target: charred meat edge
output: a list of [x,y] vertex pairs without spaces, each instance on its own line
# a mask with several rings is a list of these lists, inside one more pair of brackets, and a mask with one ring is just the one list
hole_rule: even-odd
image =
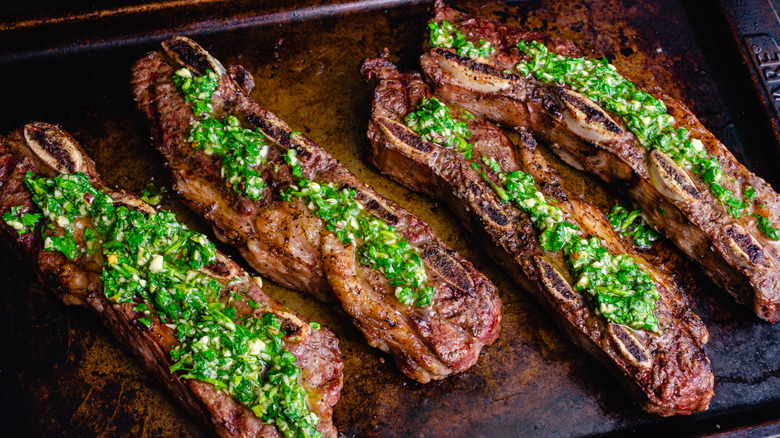
[[[178,342],[173,331],[154,315],[148,328],[137,320],[145,314],[134,311],[134,303],[113,303],[103,293],[101,280],[102,262],[83,255],[73,261],[56,251],[44,251],[39,225],[32,232],[21,234],[4,222],[0,224],[2,240],[38,275],[39,281],[58,295],[66,304],[82,306],[97,314],[119,343],[128,349],[148,372],[156,377],[197,420],[220,437],[281,437],[274,424],[265,424],[246,407],[233,400],[225,391],[217,390],[210,384],[191,379],[181,379],[170,373],[171,360],[168,352]],[[326,329],[311,330],[301,318],[264,293],[235,262],[218,252],[216,261],[200,271],[226,285],[236,277],[247,278],[241,284],[246,298],[261,305],[279,317],[286,332],[284,343],[286,349],[295,355],[302,372],[302,385],[307,390],[310,409],[321,419],[318,428],[326,437],[335,437],[337,433],[332,421],[332,409],[340,397],[343,364],[337,338]],[[0,137],[0,214],[10,211],[12,207],[22,205],[21,212],[35,212],[37,208],[23,182],[28,171],[37,176],[51,177],[63,173],[84,172],[96,188],[104,188],[92,162],[72,137],[55,125],[35,121],[6,137]],[[115,202],[148,214],[155,210],[134,196],[126,193],[108,191]]]
[[[758,230],[756,219],[749,213],[735,220],[712,195],[700,178],[675,163],[660,151],[650,151],[641,146],[631,132],[624,128],[619,118],[605,111],[588,98],[563,87],[546,84],[511,73],[524,56],[514,45],[521,40],[541,42],[552,52],[571,57],[584,56],[572,43],[540,32],[525,32],[490,19],[470,16],[448,8],[439,0],[432,22],[449,21],[470,39],[482,39],[489,42],[498,50],[487,59],[478,61],[459,57],[449,49],[435,48],[421,56],[422,68],[438,94],[474,113],[507,126],[528,130],[542,139],[567,163],[594,174],[620,189],[643,209],[645,219],[703,267],[704,271],[740,303],[752,308],[760,318],[773,323],[780,320],[780,242],[772,241]],[[683,104],[663,94],[651,92],[653,96],[663,101],[679,126],[689,130],[692,137],[701,140],[707,153],[718,160],[724,171],[724,184],[738,196],[747,184],[757,191],[748,210],[766,217],[774,224],[780,223],[780,196],[762,179],[741,165],[727,148],[710,133]],[[488,82],[501,85],[487,90],[484,84]]]
[[[468,262],[444,245],[427,225],[397,205],[379,195],[352,175],[346,168],[310,139],[293,131],[286,123],[250,98],[253,82],[249,73],[239,66],[225,67],[193,41],[181,36],[163,42],[163,50],[151,53],[137,62],[133,70],[133,86],[138,105],[149,121],[155,145],[165,157],[174,177],[176,191],[193,210],[207,219],[219,238],[236,246],[252,267],[281,284],[310,293],[321,300],[338,300],[371,345],[391,354],[404,374],[423,383],[465,370],[475,363],[483,346],[491,344],[499,333],[501,304],[496,287]],[[277,194],[291,183],[292,177],[280,156],[294,148],[305,178],[319,182],[328,181],[356,190],[356,198],[371,215],[390,224],[418,250],[436,294],[432,306],[420,307],[403,305],[394,296],[394,289],[380,272],[357,263],[354,245],[341,243],[301,201],[280,201]],[[238,196],[227,187],[219,172],[219,160],[193,148],[186,139],[192,113],[172,82],[173,71],[183,66],[199,72],[210,69],[222,75],[212,103],[218,116],[236,115],[245,125],[262,130],[271,147],[267,164],[260,170],[269,186],[258,201]]]
[[468,228],[486,243],[489,253],[510,275],[517,284],[535,295],[570,339],[605,364],[644,409],[663,416],[695,413],[706,409],[713,394],[713,376],[704,349],[708,334],[700,319],[688,309],[686,300],[673,280],[627,249],[611,228],[603,214],[593,206],[571,195],[561,184],[557,175],[536,150],[533,137],[521,133],[519,148],[515,149],[498,127],[476,119],[469,122],[474,156],[483,153],[496,159],[507,171],[517,169],[532,173],[539,189],[563,211],[567,220],[589,234],[600,236],[611,253],[629,253],[653,278],[660,294],[656,311],[663,333],[659,335],[608,322],[592,313],[572,286],[568,267],[558,254],[546,253],[541,249],[536,232],[528,216],[510,203],[501,204],[493,190],[459,153],[423,140],[401,122],[423,97],[433,97],[432,93],[416,73],[401,74],[384,57],[365,61],[361,70],[365,76],[377,78],[368,133],[371,147],[367,151],[369,161],[390,177],[437,200],[446,202]]

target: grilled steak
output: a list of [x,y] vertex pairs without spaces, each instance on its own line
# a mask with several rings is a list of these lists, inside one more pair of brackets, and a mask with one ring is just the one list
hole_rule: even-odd
[[780,229],[780,198],[765,181],[746,169],[696,118],[684,105],[661,93],[646,93],[618,74],[614,68],[598,61],[586,60],[573,44],[538,32],[525,32],[489,19],[468,16],[447,7],[439,0],[432,26],[448,23],[467,40],[489,45],[494,51],[481,57],[452,48],[434,47],[421,57],[422,68],[438,93],[472,112],[507,126],[529,130],[547,143],[567,163],[594,174],[623,191],[643,210],[645,219],[703,267],[706,273],[740,303],[752,307],[760,318],[772,322],[780,320]]
[[[410,127],[410,114],[427,99],[437,98],[417,73],[402,74],[383,57],[365,61],[361,71],[368,78],[377,77],[368,135],[371,144],[367,159],[383,172],[408,187],[447,203],[469,229],[484,241],[490,254],[510,275],[518,285],[534,294],[570,339],[606,365],[644,409],[660,415],[689,414],[707,409],[713,393],[713,376],[704,349],[708,334],[701,320],[689,310],[684,297],[673,280],[627,248],[598,209],[574,196],[561,184],[558,176],[538,152],[533,138],[527,133],[520,133],[518,147],[514,147],[500,129],[486,121],[467,116],[462,118],[468,129],[470,147],[460,151],[423,138]],[[572,264],[566,261],[566,250],[546,250],[541,242],[544,238],[531,213],[506,200],[510,185],[500,188],[502,181],[497,172],[530,174],[536,182],[530,191],[537,191],[537,200],[546,199],[562,212],[562,219],[582,231],[580,239],[596,237],[607,251],[613,255],[628,254],[638,268],[646,272],[659,293],[653,312],[658,321],[658,329],[639,328],[610,321],[593,307]],[[453,123],[445,123],[448,133],[461,129]],[[451,106],[449,112],[456,114],[462,110]],[[432,121],[424,119],[423,126],[431,126]],[[586,256],[574,253],[575,260]]]
[[[99,247],[90,233],[109,223],[88,217],[84,211],[98,204],[98,196],[105,196],[107,208],[139,213],[134,222],[140,226],[144,219],[162,215],[136,197],[104,188],[92,162],[70,136],[53,125],[38,122],[29,124],[7,137],[0,137],[0,210],[4,219],[0,224],[2,240],[31,266],[41,281],[67,304],[82,306],[97,314],[116,339],[133,353],[143,366],[161,382],[183,405],[189,412],[222,437],[289,437],[276,426],[283,422],[266,423],[244,404],[237,401],[224,389],[216,389],[215,384],[222,384],[216,374],[209,383],[185,375],[196,370],[171,371],[176,362],[172,356],[182,353],[188,334],[179,330],[187,325],[187,312],[198,313],[190,306],[180,319],[171,319],[137,294],[126,300],[116,299],[123,286],[112,280],[122,262],[108,247],[144,247],[130,238],[123,244],[119,235],[114,242],[103,236]],[[280,348],[293,355],[301,377],[290,376],[302,389],[310,415],[317,415],[319,433],[327,437],[335,437],[337,433],[332,421],[332,408],[338,400],[342,384],[343,365],[337,339],[328,329],[311,327],[277,301],[265,295],[257,283],[233,261],[218,252],[215,258],[197,271],[190,270],[185,278],[163,286],[163,276],[132,277],[151,297],[152,291],[168,288],[187,294],[195,293],[189,285],[199,281],[216,287],[216,301],[207,302],[211,309],[224,309],[223,317],[233,312],[234,320],[221,322],[228,327],[250,327],[253,322],[273,315],[280,323]],[[40,208],[29,186],[38,177],[56,180],[66,174],[69,179]],[[67,210],[76,208],[73,200],[62,204],[64,190],[79,181],[94,191],[79,195],[75,200],[83,203],[69,220]],[[172,247],[168,253],[152,257],[149,272],[159,274],[171,269],[176,249]],[[72,227],[74,241],[81,250],[69,255],[57,249],[47,249],[48,245],[68,241],[68,227]],[[31,229],[25,230],[24,218],[39,218],[44,217]],[[46,217],[59,207],[64,212],[53,221]],[[185,305],[174,300],[164,303],[171,310]],[[205,238],[182,228],[186,235],[206,242]],[[208,341],[200,338],[204,352],[209,352]],[[231,374],[235,384],[241,380],[241,375]],[[127,269],[136,269],[144,262],[140,260]],[[272,368],[264,368],[261,373],[269,376]],[[229,338],[230,342],[240,343],[237,335]],[[223,331],[212,336],[230,336]],[[266,354],[262,348],[257,348],[257,354]],[[158,300],[166,295],[156,294]]]
[[[132,69],[136,102],[149,121],[155,145],[164,156],[173,174],[175,190],[192,209],[204,217],[221,240],[235,245],[254,269],[283,285],[305,291],[322,300],[338,300],[371,345],[391,354],[406,376],[423,383],[465,370],[476,362],[482,346],[491,344],[498,336],[501,304],[495,286],[459,255],[445,246],[426,224],[356,179],[345,167],[309,139],[294,130],[251,98],[252,76],[237,65],[227,69],[190,39],[175,37],[162,43],[162,49],[139,60]],[[229,157],[204,149],[196,130],[208,123],[233,123],[245,135],[260,135],[263,156],[245,168],[244,175],[256,175],[256,179],[230,179]],[[182,94],[189,81],[203,81],[212,76],[216,89],[195,106]],[[418,294],[411,300],[406,293]]]

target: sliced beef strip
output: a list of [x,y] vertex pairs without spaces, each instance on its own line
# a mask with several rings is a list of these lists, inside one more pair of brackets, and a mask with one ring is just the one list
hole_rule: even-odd
[[[40,224],[31,232],[22,234],[0,220],[0,237],[37,275],[42,284],[51,289],[67,304],[85,307],[97,315],[120,344],[136,357],[144,368],[169,390],[188,412],[221,437],[282,437],[275,425],[266,424],[243,405],[236,402],[224,391],[215,389],[213,385],[191,379],[181,379],[169,370],[172,363],[169,352],[178,342],[173,331],[155,315],[151,315],[151,326],[147,327],[137,320],[145,315],[134,310],[135,303],[114,303],[106,297],[101,279],[103,260],[101,254],[82,254],[72,261],[58,251],[44,251],[40,230],[45,224]],[[343,362],[336,337],[326,328],[312,329],[297,315],[269,296],[232,260],[218,252],[217,261],[201,270],[225,285],[226,292],[243,294],[246,299],[254,301],[260,310],[245,308],[243,312],[272,312],[280,318],[287,335],[284,339],[284,347],[294,355],[302,372],[301,383],[307,392],[310,408],[319,418],[319,431],[326,437],[336,437],[337,433],[332,421],[332,410],[341,395]],[[96,188],[104,188],[92,162],[69,135],[54,125],[34,122],[6,137],[0,137],[0,215],[10,211],[12,207],[21,206],[21,212],[38,212],[23,181],[27,172],[48,177],[75,171],[84,172]],[[121,192],[108,191],[114,201],[146,213],[154,210],[134,196]],[[60,228],[55,224],[51,224],[55,233]],[[40,147],[44,139],[45,147]]]
[[683,104],[661,93],[650,92],[664,102],[677,127],[687,128],[693,138],[699,139],[708,155],[717,159],[725,173],[720,183],[739,197],[748,185],[757,193],[740,219],[732,217],[720,202],[713,197],[703,180],[692,172],[676,164],[658,152],[644,148],[616,116],[599,107],[595,102],[562,86],[546,84],[531,77],[521,77],[515,67],[526,58],[515,46],[521,40],[542,42],[551,52],[579,58],[583,54],[570,42],[539,32],[526,32],[487,18],[470,16],[446,7],[438,0],[433,22],[449,21],[470,40],[484,39],[498,50],[486,58],[477,60],[460,57],[450,49],[434,48],[422,55],[420,62],[426,76],[438,94],[478,115],[506,126],[529,131],[547,143],[563,160],[577,168],[590,172],[621,190],[642,209],[644,219],[703,267],[704,271],[740,303],[751,307],[760,318],[772,322],[780,320],[780,242],[771,240],[759,230],[754,214],[766,217],[775,225],[780,224],[780,197],[764,180],[748,170],[709,132]]
[[[250,97],[251,81],[246,80],[248,74],[236,65],[227,69],[191,40],[175,37],[163,43],[163,50],[151,53],[137,61],[133,69],[133,86],[138,107],[148,119],[155,146],[160,150],[173,174],[176,190],[185,203],[208,221],[220,239],[234,245],[255,270],[281,284],[310,293],[321,300],[338,300],[371,345],[392,354],[401,371],[409,377],[423,383],[465,370],[475,363],[483,346],[491,344],[499,333],[501,304],[496,287],[468,262],[446,246],[425,223],[365,185],[322,148],[290,127]],[[419,253],[435,293],[432,305],[423,307],[404,305],[394,297],[395,288],[381,272],[357,262],[356,247],[335,242],[334,233],[300,200],[283,201],[278,194],[295,181],[282,157],[290,148],[296,151],[304,177],[322,184],[329,183],[355,190],[357,200],[369,214],[393,226]],[[248,127],[261,129],[270,147],[267,163],[258,167],[268,185],[261,198],[256,201],[237,195],[220,175],[220,159],[195,148],[186,140],[193,113],[171,80],[173,72],[185,64],[196,72],[208,67],[222,76],[211,101],[217,118],[235,115]]]
[[417,73],[401,73],[383,57],[365,61],[361,72],[368,78],[377,78],[368,133],[370,145],[367,151],[368,160],[384,173],[408,187],[446,203],[485,244],[489,253],[521,287],[535,295],[570,339],[605,364],[644,409],[660,415],[692,414],[706,409],[713,394],[713,376],[704,348],[708,335],[703,323],[688,307],[685,297],[672,279],[626,247],[598,209],[574,196],[561,184],[558,176],[539,153],[531,136],[523,133],[516,148],[496,126],[478,118],[468,121],[473,157],[483,155],[494,158],[506,172],[520,170],[531,174],[537,182],[537,188],[563,212],[566,220],[582,229],[586,236],[598,236],[612,254],[628,253],[653,279],[660,294],[655,311],[662,333],[658,334],[609,322],[589,309],[583,296],[572,287],[572,274],[561,253],[547,253],[540,247],[537,233],[527,214],[511,204],[502,204],[491,187],[460,153],[424,140],[403,124],[403,119],[425,97],[436,97]]

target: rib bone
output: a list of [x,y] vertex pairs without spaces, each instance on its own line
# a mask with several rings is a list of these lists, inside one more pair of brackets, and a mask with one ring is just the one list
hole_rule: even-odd
[[452,285],[464,292],[469,292],[474,290],[474,282],[470,277],[465,269],[446,251],[439,247],[432,246],[423,250],[427,260],[433,261],[429,266]]
[[515,75],[505,73],[484,64],[478,63],[466,58],[461,58],[449,50],[443,49],[434,49],[431,53],[439,65],[444,69],[451,73],[455,78],[469,84],[470,87],[477,91],[485,93],[496,93],[510,89],[514,86],[513,82],[520,78]]
[[72,137],[54,125],[38,122],[25,125],[24,130],[24,135],[27,145],[42,162],[52,169],[61,174],[66,174],[80,171],[89,174],[92,167],[83,156]]
[[[396,149],[401,155],[428,166],[432,166],[436,158],[434,147],[429,143],[421,139],[419,135],[404,125],[386,117],[374,117],[374,120],[379,126],[388,141],[388,145]],[[471,184],[467,182],[471,198],[483,221],[499,229],[511,230],[511,225],[502,208],[491,195],[486,195],[483,191],[484,187],[478,184]]]
[[431,158],[431,152],[433,152],[433,147],[424,141],[413,131],[404,125],[385,117],[375,117],[374,121],[381,127],[382,131],[395,148],[405,155],[412,155],[419,162],[426,162]]
[[574,91],[559,86],[556,90],[557,94],[566,110],[563,113],[563,122],[573,133],[586,140],[594,143],[618,140],[623,133],[623,131],[613,119],[601,108],[588,98]]
[[153,214],[157,211],[150,205],[133,196],[130,196],[122,193],[112,197],[115,203],[125,206],[129,209],[137,211],[146,214]]
[[538,271],[546,290],[558,300],[578,306],[581,305],[579,295],[575,293],[571,286],[554,266],[547,261],[544,257],[538,256],[535,259]]
[[686,172],[667,155],[656,148],[648,156],[648,169],[651,183],[660,192],[669,198],[677,202],[693,202],[700,198],[698,191],[693,182]]
[[743,267],[748,268],[759,265],[768,266],[770,263],[762,246],[745,228],[737,224],[731,224],[725,228],[725,239],[733,259],[739,263]]
[[226,73],[225,69],[218,60],[217,60],[198,44],[188,38],[180,36],[175,36],[161,43],[166,54],[181,65],[190,68],[196,75],[203,75],[210,69],[220,76]]
[[651,356],[647,349],[643,344],[629,329],[622,325],[618,324],[610,323],[608,327],[608,331],[618,347],[625,359],[635,366],[642,369],[649,369],[652,364]]

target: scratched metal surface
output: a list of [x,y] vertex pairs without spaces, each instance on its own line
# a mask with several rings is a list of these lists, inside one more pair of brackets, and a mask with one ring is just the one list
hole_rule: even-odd
[[780,141],[780,4],[777,0],[721,0],[720,3],[727,18],[734,43],[738,45],[747,70],[767,116],[765,122],[771,125],[777,139]]
[[[449,245],[471,260],[499,286],[504,305],[503,330],[496,344],[486,348],[476,367],[441,382],[421,385],[404,378],[387,356],[367,345],[338,308],[268,283],[264,290],[311,319],[322,322],[338,335],[346,364],[343,396],[335,411],[335,423],[344,437],[449,437],[621,435],[629,431],[682,435],[753,436],[779,432],[780,327],[759,322],[750,312],[737,306],[666,242],[659,242],[647,257],[672,272],[692,297],[694,309],[710,327],[709,354],[717,381],[710,411],[689,417],[664,419],[645,414],[632,405],[613,377],[563,338],[539,305],[507,278],[446,209],[395,184],[361,161],[372,85],[363,83],[356,72],[360,61],[389,46],[404,68],[415,68],[429,4],[410,4],[387,9],[387,2],[370,1],[359,3],[300,1],[304,15],[267,2],[272,18],[255,15],[236,21],[236,11],[226,11],[227,21],[192,4],[180,6],[205,21],[175,22],[226,64],[241,63],[256,76],[255,98],[323,146],[377,190],[426,220]],[[0,409],[4,436],[120,436],[163,437],[206,436],[203,430],[111,339],[97,321],[83,310],[66,307],[37,285],[32,274],[1,249],[0,286],[3,299],[0,313]],[[454,6],[532,29],[543,29],[574,41],[589,53],[607,57],[633,78],[662,88],[691,107],[749,167],[775,184],[777,160],[767,152],[777,145],[740,65],[736,46],[729,38],[725,18],[703,2],[594,0],[585,2],[525,1],[497,2],[458,1]],[[129,69],[133,61],[155,47],[151,40],[171,32],[167,13],[137,29],[138,16],[156,17],[141,7],[92,30],[83,21],[44,29],[49,40],[30,40],[31,53],[25,55],[18,40],[0,48],[0,132],[8,132],[31,120],[57,122],[74,135],[93,157],[107,184],[139,193],[149,180],[164,186],[171,181],[148,140],[148,131],[130,98]],[[554,161],[569,187],[606,209],[615,201],[603,185]],[[163,204],[195,229],[206,231],[202,223],[170,196]],[[22,29],[0,22],[0,42],[14,35],[35,35],[40,23]],[[153,4],[160,11],[170,11],[165,1]]]

